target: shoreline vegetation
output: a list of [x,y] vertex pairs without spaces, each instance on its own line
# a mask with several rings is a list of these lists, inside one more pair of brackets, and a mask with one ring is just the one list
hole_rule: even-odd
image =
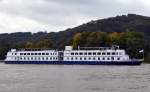
[[[128,55],[129,53],[130,58],[134,58],[139,59],[143,58],[143,53],[142,55],[139,51],[143,49],[144,47],[144,34],[140,32],[133,32],[127,31],[129,32],[110,32],[112,33],[104,32],[79,32],[75,34],[70,42],[74,49],[76,49],[79,47],[77,46],[86,47],[106,47],[114,45],[118,45],[121,49],[125,49],[127,53]],[[37,42],[26,42],[26,44],[22,47],[25,48],[50,48],[54,49],[53,45],[51,41],[51,39],[45,38]]]

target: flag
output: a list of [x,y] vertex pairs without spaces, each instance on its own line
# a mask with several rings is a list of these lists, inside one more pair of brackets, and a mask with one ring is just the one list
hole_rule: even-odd
[[138,51],[141,53],[142,53],[145,51],[143,50]]

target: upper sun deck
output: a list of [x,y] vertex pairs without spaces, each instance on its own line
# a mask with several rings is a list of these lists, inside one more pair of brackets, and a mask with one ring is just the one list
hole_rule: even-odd
[[[115,45],[111,47],[81,47],[77,46],[79,47],[73,51],[86,50],[104,50],[102,51],[111,50],[122,50],[118,48],[120,47],[116,45]],[[69,51],[73,50],[72,46],[65,46],[65,50],[68,51]]]
[[22,51],[58,51],[50,48],[20,48],[18,49],[11,49],[11,52]]

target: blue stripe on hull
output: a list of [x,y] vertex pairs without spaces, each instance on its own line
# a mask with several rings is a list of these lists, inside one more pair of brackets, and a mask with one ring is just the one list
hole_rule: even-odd
[[128,61],[128,62],[126,61],[122,62],[124,61],[120,62],[115,61],[117,62],[113,61],[112,62],[110,61],[111,62],[105,61],[107,62],[103,61],[5,61],[6,64],[54,64],[69,65],[139,65],[143,62],[139,61]]

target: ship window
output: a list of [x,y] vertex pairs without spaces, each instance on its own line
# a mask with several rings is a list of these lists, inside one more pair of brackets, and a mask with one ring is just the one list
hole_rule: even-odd
[[49,55],[49,53],[46,53],[46,55]]
[[75,55],[78,55],[78,53],[75,53]]
[[48,60],[48,57],[46,57],[46,60]]
[[89,52],[88,55],[91,55],[91,52]]
[[42,53],[42,55],[45,55],[45,53]]
[[107,59],[108,60],[110,60],[109,56]]
[[56,56],[56,61],[58,59]]
[[80,60],[82,60],[82,57],[80,57]]
[[29,60],[29,56],[27,59]]
[[54,54],[57,55],[57,53]]
[[17,53],[14,54],[17,55]]
[[83,55],[84,54],[80,52],[79,55]]
[[107,48],[110,50],[112,48]]
[[23,54],[26,55],[26,53]]
[[13,53],[12,54],[13,56]]
[[20,53],[20,55],[23,55],[23,53]]
[[112,52],[112,55],[115,55],[115,52]]
[[77,60],[77,56],[75,59]]
[[34,55],[34,53],[31,53],[31,55]]
[[37,59],[35,56],[35,61]]
[[90,60],[91,60],[90,56],[89,59]]
[[74,53],[71,53],[71,55],[74,55]]
[[104,56],[102,59],[105,60]]
[[22,57],[20,57],[20,60],[22,60]]
[[67,57],[67,60],[69,60],[69,57]]
[[41,55],[41,53],[38,53],[38,55]]
[[44,56],[42,59],[44,60]]
[[52,58],[49,59],[52,60]]
[[93,57],[93,60],[95,60],[95,57]]
[[30,55],[30,53],[27,53],[27,55]]
[[32,60],[33,60],[32,56],[31,59]]
[[73,57],[71,57],[71,60],[73,60]]
[[117,60],[120,60],[120,58],[117,58]]
[[40,56],[39,59],[40,61]]
[[105,52],[102,52],[102,55],[105,55]]
[[107,55],[110,55],[110,52],[107,52]]
[[37,55],[37,53],[34,54]]
[[98,51],[97,55],[101,55],[100,51],[99,53]]
[[99,60],[100,60],[99,56],[98,59]]
[[84,54],[85,55],[87,55],[86,51]]
[[86,60],[86,57],[84,57],[84,60]]
[[96,55],[95,51],[94,53],[93,51],[93,55]]

